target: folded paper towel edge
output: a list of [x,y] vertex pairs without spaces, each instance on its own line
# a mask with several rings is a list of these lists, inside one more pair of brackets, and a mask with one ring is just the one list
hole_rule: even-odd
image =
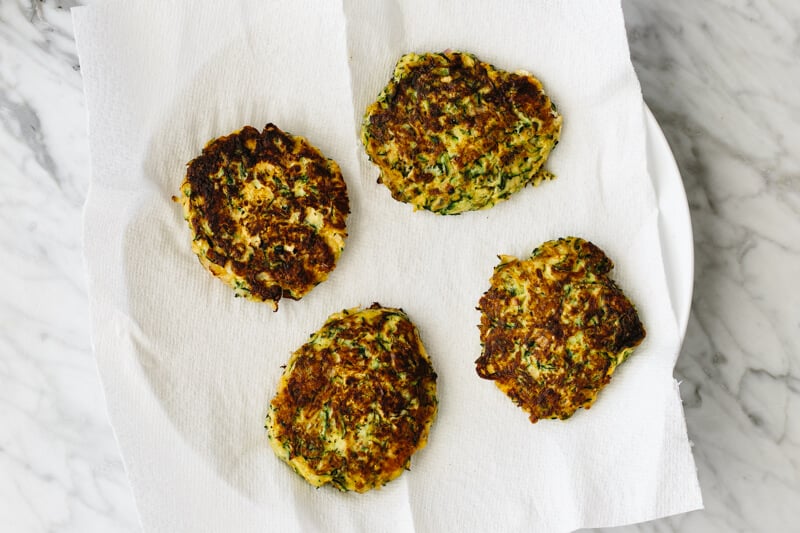
[[[117,426],[111,422],[111,414],[109,408],[108,381],[104,379],[97,354],[97,321],[93,316],[98,312],[95,293],[91,280],[89,262],[87,251],[87,215],[91,205],[91,198],[94,193],[94,181],[91,176],[94,166],[90,164],[88,186],[87,191],[81,211],[81,261],[83,269],[83,277],[87,294],[87,304],[89,308],[89,338],[95,374],[100,385],[100,389],[103,401],[103,410],[105,417],[109,424],[121,465],[128,484],[127,488],[134,504],[136,524],[140,530],[144,531],[144,523],[137,495],[130,482],[130,469],[126,454],[123,453]],[[80,18],[85,16],[91,11],[92,7],[83,5],[70,7],[70,13],[79,65],[83,71],[82,51],[80,34],[81,30]],[[90,123],[89,106],[85,104],[86,112],[84,121],[88,149],[91,163],[92,151],[89,135]],[[88,99],[86,92],[86,85],[82,83],[82,92],[85,103]]]

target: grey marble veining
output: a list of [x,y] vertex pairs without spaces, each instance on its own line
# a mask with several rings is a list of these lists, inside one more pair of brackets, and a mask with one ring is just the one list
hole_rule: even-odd
[[[706,510],[604,532],[800,532],[797,508],[800,501],[800,90],[800,3],[790,0],[752,2],[741,0],[651,2],[646,0],[623,1],[633,61],[647,102],[667,135],[683,176],[694,225],[696,266],[693,308],[685,343],[676,367],[705,502]],[[138,531],[135,508],[107,416],[91,351],[86,289],[81,253],[80,214],[90,179],[85,110],[69,11],[75,1],[1,0],[0,5],[0,422],[0,532]]]
[[90,347],[88,304],[81,251],[81,211],[89,181],[85,112],[68,4],[2,1],[0,9],[0,532],[52,531],[135,531],[139,527],[132,498],[104,407],[104,401]]

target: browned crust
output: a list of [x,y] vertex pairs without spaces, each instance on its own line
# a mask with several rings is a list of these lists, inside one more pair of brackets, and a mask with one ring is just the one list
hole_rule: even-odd
[[[387,186],[395,199],[443,214],[455,214],[463,211],[488,207],[512,193],[534,179],[550,149],[541,154],[530,153],[530,142],[537,137],[557,142],[561,126],[561,118],[537,79],[525,72],[511,73],[497,69],[467,53],[448,51],[441,53],[409,54],[401,58],[394,76],[375,103],[367,109],[362,128],[362,140],[369,158],[381,169],[381,181]],[[448,154],[447,140],[454,135],[454,128],[468,131],[468,142]],[[506,167],[512,160],[531,159],[522,165],[522,176],[508,177]],[[441,166],[444,175],[431,174],[431,162],[442,161],[443,156],[447,162]],[[488,154],[502,154],[498,160],[482,160]],[[508,142],[512,134],[520,138],[514,143]],[[408,63],[403,62],[410,57],[414,58]]]
[[614,264],[597,246],[578,237],[546,242],[526,260],[505,257],[492,276],[490,289],[480,298],[479,309],[482,313],[479,329],[483,350],[475,365],[480,377],[492,380],[517,404],[529,413],[532,423],[542,418],[568,418],[580,407],[589,408],[599,392],[610,380],[615,369],[645,337],[645,330],[632,303],[608,276]]
[[[435,391],[436,375],[414,325],[402,310],[382,307],[376,303],[366,311],[350,310],[332,315],[321,329],[311,336],[311,340],[293,354],[276,395],[271,403],[267,426],[284,460],[290,461],[299,456],[310,470],[324,482],[330,482],[341,489],[362,492],[381,486],[395,477],[408,467],[412,454],[424,445],[437,408]],[[366,427],[370,427],[368,436],[361,440],[359,449],[348,448],[342,453],[333,448],[329,439],[331,433],[343,433],[347,439]],[[328,433],[302,422],[306,420],[318,420],[324,407]]]
[[[304,215],[314,210],[321,214],[325,232],[340,235],[343,243],[349,201],[345,182],[337,164],[303,138],[285,133],[273,124],[267,124],[262,132],[250,126],[208,143],[200,156],[189,162],[183,186],[188,219],[195,241],[195,251],[204,250],[201,260],[216,276],[226,268],[241,281],[237,294],[256,300],[276,303],[282,298],[299,299],[324,279],[333,270],[341,248],[322,237],[321,230],[304,221]],[[255,179],[260,183],[257,193],[248,197],[243,191]],[[242,233],[257,238],[257,246],[246,246],[241,239]],[[303,194],[296,194],[300,181]]]

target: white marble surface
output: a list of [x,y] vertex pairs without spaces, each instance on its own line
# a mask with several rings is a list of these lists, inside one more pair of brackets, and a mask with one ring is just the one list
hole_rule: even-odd
[[[736,0],[623,1],[633,57],[646,100],[665,131],[684,178],[694,226],[696,263],[695,292],[688,332],[675,374],[679,378],[706,506],[706,510],[614,530],[629,532],[800,532],[800,204],[800,4],[794,0],[752,1]],[[91,351],[86,289],[81,253],[80,218],[89,178],[85,109],[69,11],[75,1],[0,0],[0,532],[122,532],[139,530],[135,508],[107,415]]]

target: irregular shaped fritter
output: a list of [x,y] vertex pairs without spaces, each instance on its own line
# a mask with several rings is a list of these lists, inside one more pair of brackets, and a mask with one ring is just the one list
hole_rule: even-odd
[[512,73],[499,70],[467,53],[447,51],[443,53],[409,54],[402,56],[396,65],[393,77],[374,103],[368,107],[362,124],[361,137],[369,157],[380,169],[379,181],[386,185],[395,199],[441,214],[453,214],[490,207],[531,183],[536,184],[553,176],[541,168],[559,138],[562,118],[536,78],[524,71]]
[[517,404],[529,413],[532,422],[545,418],[567,419],[580,407],[589,408],[599,392],[609,381],[617,366],[626,360],[645,337],[645,330],[633,305],[608,276],[614,264],[596,245],[579,238],[570,237],[544,243],[526,261],[503,255],[491,278],[490,289],[480,298],[481,323],[479,327],[483,352],[475,363],[479,377],[491,380]]
[[437,410],[436,375],[415,327],[403,310],[374,305],[364,310],[350,309],[331,315],[320,330],[310,336],[310,340],[292,355],[281,378],[277,393],[269,406],[266,425],[271,445],[277,455],[315,487],[330,483],[340,489],[363,492],[383,485],[400,475],[409,465],[412,454],[424,447]]
[[345,182],[337,163],[327,158],[304,138],[283,132],[273,124],[267,124],[262,133],[250,126],[209,142],[200,156],[189,162],[186,176],[181,186],[184,214],[193,235],[192,248],[203,265],[212,273],[234,289],[234,295],[271,303],[275,310],[281,298],[299,299],[324,280],[333,269],[344,247],[349,201]]

